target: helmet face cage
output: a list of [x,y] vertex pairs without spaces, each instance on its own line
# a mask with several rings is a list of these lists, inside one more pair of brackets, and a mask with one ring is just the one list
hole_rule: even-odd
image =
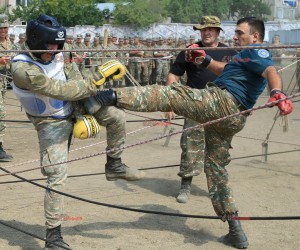
[[[26,30],[27,39],[27,43],[28,47],[32,50],[48,50],[48,44],[58,44],[58,50],[62,50],[64,45],[66,34],[66,29],[59,24],[55,18],[42,14],[38,19],[29,21]],[[42,53],[34,53],[37,55]]]

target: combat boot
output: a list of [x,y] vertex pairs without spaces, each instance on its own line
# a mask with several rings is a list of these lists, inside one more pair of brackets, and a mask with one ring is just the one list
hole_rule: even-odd
[[105,171],[106,179],[109,181],[115,181],[119,179],[123,179],[129,181],[134,181],[143,179],[145,175],[145,172],[135,169],[130,168],[121,161],[121,158],[113,158],[107,155],[107,162],[105,166]]
[[[46,240],[45,249],[54,250],[64,249],[58,246],[56,246],[59,245],[65,247],[66,247],[69,249],[70,249],[68,244],[66,242],[65,243],[61,234],[61,225],[51,229],[47,228],[46,233]],[[58,244],[56,245],[52,244],[53,243]]]
[[[225,244],[234,246],[235,248],[240,249],[245,249],[247,248],[249,244],[246,236],[242,228],[240,221],[232,219],[233,220],[226,220],[228,221],[229,229],[229,233],[224,237],[225,243]],[[234,216],[238,216],[237,212],[232,215]]]
[[0,162],[9,162],[13,160],[13,156],[6,153],[4,149],[3,150],[3,145],[1,141],[0,143]]
[[181,181],[181,187],[178,196],[176,198],[177,202],[182,203],[187,203],[190,195],[191,190],[191,186],[192,180],[193,177],[183,177]]

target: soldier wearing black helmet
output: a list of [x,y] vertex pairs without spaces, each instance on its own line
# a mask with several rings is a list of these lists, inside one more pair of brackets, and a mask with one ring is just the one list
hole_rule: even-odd
[[[66,30],[53,17],[43,14],[36,19],[29,21],[26,31],[27,39],[25,46],[31,52],[17,55],[12,61],[13,90],[20,101],[29,119],[37,129],[40,149],[40,156],[43,175],[47,176],[47,187],[58,191],[62,191],[67,178],[67,167],[68,155],[72,134],[77,138],[83,139],[96,136],[94,132],[99,130],[99,123],[107,128],[108,149],[123,147],[125,138],[125,116],[124,111],[116,108],[110,109],[103,107],[94,110],[94,115],[81,115],[86,112],[80,104],[74,102],[94,95],[98,90],[98,86],[103,84],[110,75],[116,80],[123,76],[125,69],[118,61],[108,61],[110,68],[105,65],[99,67],[84,80],[75,63],[65,63],[64,53],[57,51],[63,49],[66,35]],[[46,249],[59,249],[53,243],[66,247],[68,244],[64,242],[61,233],[61,225],[63,218],[63,196],[50,190],[45,191],[44,205],[46,224]],[[144,173],[127,167],[121,160],[120,156],[123,151],[119,150],[108,154],[105,169],[107,180],[123,179],[128,180],[137,180],[144,177]]]

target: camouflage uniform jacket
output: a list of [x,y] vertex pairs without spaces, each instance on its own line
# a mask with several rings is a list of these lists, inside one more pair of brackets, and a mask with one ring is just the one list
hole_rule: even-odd
[[[12,73],[14,84],[19,88],[28,90],[50,97],[60,100],[69,101],[76,101],[95,95],[97,89],[96,85],[94,85],[91,77],[86,78],[88,79],[83,80],[82,76],[75,63],[64,63],[64,71],[67,79],[66,83],[59,80],[52,79],[45,75],[41,69],[36,65],[20,61],[12,62]],[[82,113],[86,111],[77,103],[73,103],[78,113]],[[30,57],[35,60],[40,60],[30,53]],[[48,120],[54,120],[49,118]]]
[[[11,50],[15,50],[16,49],[14,44],[8,39],[6,40],[7,42],[7,46],[5,47],[1,41],[0,44],[0,57],[5,56],[11,56],[11,57],[15,56],[15,53],[9,52],[11,53],[6,53],[1,51]],[[0,65],[0,71],[5,73],[8,70],[10,70],[10,63],[5,64],[7,65]]]

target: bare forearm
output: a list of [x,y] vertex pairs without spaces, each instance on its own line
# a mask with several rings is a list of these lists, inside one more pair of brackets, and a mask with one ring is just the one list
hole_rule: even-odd
[[227,63],[223,62],[219,62],[219,61],[212,60],[209,64],[207,68],[209,70],[213,73],[218,76],[223,72],[224,68]]
[[179,83],[178,82],[180,81],[180,77],[171,73],[169,73],[167,77],[166,84],[168,86],[174,83],[175,82]]

